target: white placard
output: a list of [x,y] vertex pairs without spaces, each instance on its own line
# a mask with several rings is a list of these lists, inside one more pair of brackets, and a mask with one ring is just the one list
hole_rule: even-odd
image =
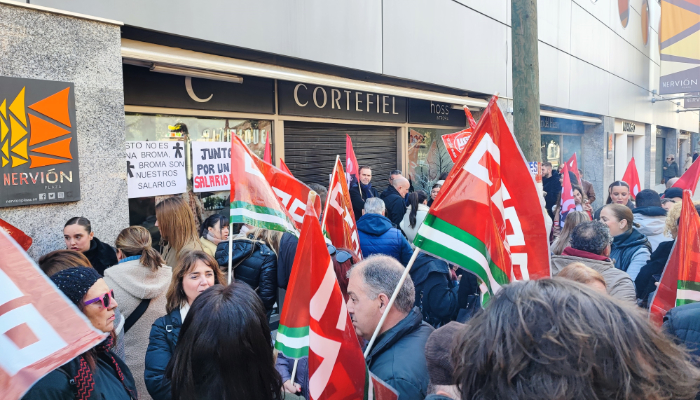
[[211,142],[197,141],[191,142],[192,148],[192,162],[193,184],[193,192],[230,191],[231,142]]
[[187,189],[187,182],[185,170],[185,149],[184,142],[178,141],[126,141],[128,193],[129,198],[151,197],[152,196],[184,193]]

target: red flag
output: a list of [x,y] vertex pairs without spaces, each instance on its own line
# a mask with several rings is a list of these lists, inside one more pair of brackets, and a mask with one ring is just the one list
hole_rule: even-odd
[[481,118],[474,133],[441,189],[441,194],[433,204],[419,231],[414,244],[424,250],[447,260],[477,274],[494,292],[512,280],[545,278],[551,276],[549,260],[549,245],[539,195],[526,161],[497,104],[494,95]]
[[577,157],[575,152],[567,162],[566,164],[569,170],[569,171],[573,172],[577,179],[579,185],[582,185],[581,177],[579,171],[579,169],[577,163]]
[[280,161],[280,166],[279,168],[284,172],[291,176],[293,176],[293,175],[285,163],[281,158]]
[[[346,171],[349,176],[355,176],[358,182],[360,182],[359,170],[359,166],[356,158],[352,144],[351,138],[346,134]],[[347,180],[350,182],[350,179]]]
[[660,327],[666,313],[673,307],[700,301],[700,218],[691,199],[692,193],[688,190],[684,190],[683,194],[682,207],[678,228],[678,235],[664,270],[657,290],[652,300],[650,308],[650,319]]
[[0,219],[0,228],[6,232],[26,251],[29,249],[33,242],[33,239],[27,235],[22,231],[4,220]]
[[270,164],[272,164],[272,158],[270,140],[270,133],[268,130],[266,137],[266,142],[263,160],[264,161]]
[[361,258],[361,252],[357,228],[349,192],[342,165],[338,156],[336,161],[328,191],[324,214],[324,227],[328,234],[332,244],[336,247],[351,249]]
[[641,185],[634,157],[633,156],[628,165],[621,180],[629,184],[632,197],[635,198],[641,189]]
[[[238,136],[233,135],[232,139],[231,160],[231,216],[230,223],[243,223],[265,229],[269,229],[298,234],[294,220],[286,206],[278,197],[272,183],[265,174],[263,170],[269,174],[273,167],[259,159],[243,142]],[[291,194],[287,199],[287,203],[296,207],[296,203],[291,202]],[[278,175],[293,179],[280,171]]]
[[293,265],[285,303],[280,320],[275,347],[285,355],[294,358],[309,355],[309,392],[312,400],[340,399],[360,399],[377,398],[378,391],[372,393],[373,381],[370,376],[342,294],[336,278],[333,266],[317,216],[314,210],[315,195],[310,195],[307,203],[306,212]]
[[465,105],[464,110],[469,122],[470,127],[461,131],[450,134],[442,135],[443,142],[453,162],[456,162],[470,138],[476,126],[476,124],[471,113]]
[[95,329],[83,313],[58,290],[48,278],[9,235],[0,229],[0,307],[3,311],[0,315],[0,349],[2,353],[0,360],[0,398],[10,400],[19,399],[31,386],[45,375],[93,347],[105,339],[105,335]]
[[560,202],[560,208],[559,225],[563,228],[565,221],[566,215],[571,211],[577,209],[575,202],[571,181],[569,173],[569,164],[565,164],[560,173],[561,173],[563,177],[562,192]]
[[691,166],[679,179],[672,187],[676,187],[680,188],[684,190],[690,190],[694,196],[700,174],[700,164],[696,160]]

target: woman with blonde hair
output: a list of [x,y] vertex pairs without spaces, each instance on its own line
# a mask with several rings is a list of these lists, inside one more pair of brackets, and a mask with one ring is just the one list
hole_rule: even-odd
[[140,226],[132,226],[121,231],[115,242],[119,263],[105,271],[105,281],[113,290],[120,303],[120,310],[126,319],[123,335],[120,339],[124,342],[125,352],[125,361],[134,375],[140,399],[149,399],[144,381],[145,357],[151,326],[155,320],[162,316],[166,305],[166,293],[171,281],[172,269],[164,264],[159,252],[152,247],[152,240],[148,230]]
[[578,282],[590,287],[595,290],[601,293],[607,294],[607,287],[606,282],[602,274],[580,262],[574,262],[563,268],[556,276],[560,278],[563,278]]
[[162,255],[167,265],[177,265],[179,260],[183,257],[185,253],[195,250],[203,250],[196,227],[193,213],[185,201],[179,197],[170,197],[156,205],[156,225],[160,231],[162,239],[165,245],[163,248]]
[[[259,295],[265,307],[268,317],[272,314],[273,307],[277,299],[278,284],[277,267],[277,257],[283,232],[252,227],[245,234],[236,236],[232,241],[231,257],[233,274],[236,280],[246,283]],[[217,246],[216,259],[221,268],[227,272],[229,257],[229,241],[224,241]]]
[[584,211],[572,211],[567,214],[564,226],[561,232],[552,245],[551,250],[552,254],[561,255],[564,249],[570,246],[571,233],[577,225],[583,222],[590,221],[588,213]]
[[205,290],[217,284],[226,284],[224,277],[213,257],[202,251],[193,251],[184,255],[174,269],[166,295],[166,304],[164,308],[166,315],[159,318],[153,323],[145,356],[145,371],[143,375],[147,392],[155,400],[171,400],[171,395],[170,381],[165,377],[165,371],[177,344],[179,332],[193,301]]

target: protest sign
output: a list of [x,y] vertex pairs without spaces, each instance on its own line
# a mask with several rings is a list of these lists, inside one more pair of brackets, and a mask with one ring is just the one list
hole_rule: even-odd
[[194,192],[215,191],[226,191],[230,190],[231,145],[229,142],[192,142],[192,160],[193,188]]
[[455,162],[458,160],[459,156],[469,140],[472,134],[472,128],[468,128],[466,129],[455,133],[442,135],[442,139],[446,149],[453,162]]
[[37,381],[49,372],[71,360],[104,340],[105,336],[100,332],[94,329],[88,319],[53,285],[49,279],[6,232],[0,228],[0,281],[0,355],[0,398],[11,400],[18,399]]
[[187,189],[187,183],[185,171],[184,143],[180,141],[126,141],[128,198],[135,198],[184,193]]

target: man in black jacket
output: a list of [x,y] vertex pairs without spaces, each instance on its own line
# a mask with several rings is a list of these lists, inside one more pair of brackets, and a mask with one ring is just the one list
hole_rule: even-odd
[[376,189],[373,188],[371,184],[372,174],[370,167],[366,166],[360,166],[359,171],[360,179],[359,183],[353,176],[353,180],[350,185],[349,192],[356,222],[362,215],[362,211],[364,208],[364,204],[367,198],[378,197],[378,193]]
[[553,208],[556,204],[559,195],[560,195],[562,188],[560,181],[560,174],[552,168],[552,164],[548,162],[542,162],[542,174],[543,190],[545,193],[545,206],[550,218],[554,219]]
[[[426,397],[429,380],[424,349],[428,338],[434,329],[424,321],[420,310],[413,306],[415,299],[415,290],[411,278],[407,277],[400,289],[375,342],[366,359],[369,370],[396,390],[401,400],[422,400]],[[356,264],[350,271],[347,290],[349,298],[347,308],[357,335],[366,340],[370,340],[404,271],[404,267],[393,258],[381,255],[373,255]]]
[[393,180],[393,186],[389,186],[382,194],[382,198],[385,202],[386,212],[385,216],[391,221],[394,226],[398,227],[403,219],[406,211],[406,207],[404,198],[407,194],[410,187],[409,181],[403,177],[398,177]]
[[433,326],[437,327],[455,319],[459,307],[458,296],[458,287],[452,283],[449,267],[446,262],[424,253],[420,253],[416,259],[410,271],[410,275],[414,283],[416,295],[414,305],[420,309],[426,321]]

